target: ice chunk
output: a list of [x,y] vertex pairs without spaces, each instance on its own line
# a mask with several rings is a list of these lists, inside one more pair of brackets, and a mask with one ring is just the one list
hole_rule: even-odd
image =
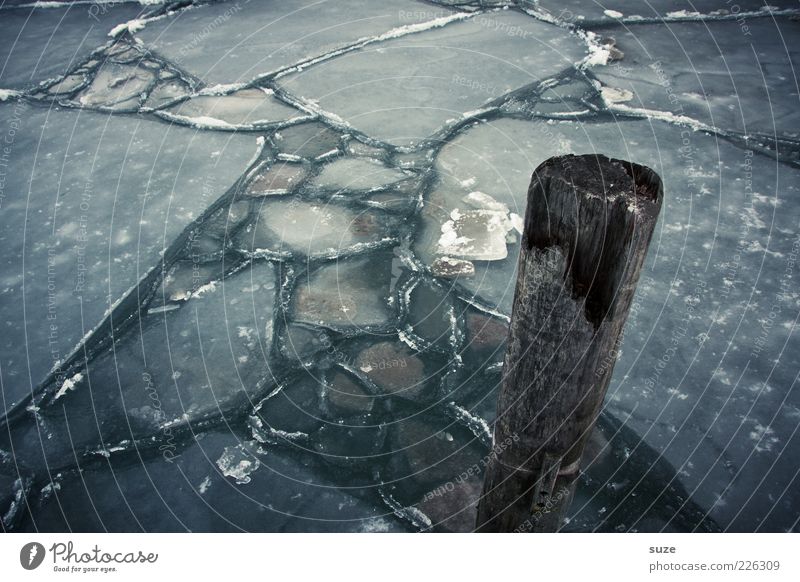
[[462,353],[464,362],[469,366],[475,369],[482,369],[486,364],[502,362],[505,354],[505,344],[508,333],[508,323],[499,318],[475,311],[469,311],[465,317],[465,341]]
[[315,185],[322,188],[338,190],[369,190],[374,189],[397,182],[408,177],[400,171],[368,160],[356,158],[342,158],[325,166],[322,172],[314,181]]
[[265,251],[273,253],[296,253],[312,257],[334,257],[344,253],[367,248],[383,241],[389,241],[395,236],[398,223],[395,218],[373,210],[354,211],[346,207],[324,202],[306,202],[294,199],[265,199],[260,205],[257,223],[242,230],[235,239],[236,245],[254,252]]
[[99,67],[91,83],[77,95],[77,101],[84,106],[109,108],[107,109],[134,111],[138,110],[142,98],[154,83],[155,79],[155,72],[151,69],[139,66],[127,64],[122,64],[106,61]]
[[26,514],[26,501],[33,485],[33,475],[29,474],[20,460],[17,456],[0,449],[0,525],[5,532],[13,531]]
[[54,400],[56,400],[63,396],[69,391],[75,388],[76,384],[80,383],[83,378],[83,374],[79,372],[75,374],[70,378],[64,380],[54,397]]
[[301,112],[279,101],[261,89],[244,89],[227,95],[195,96],[164,111],[171,118],[182,120],[200,126],[216,128],[255,127],[287,120],[302,116]]
[[366,417],[362,419],[352,419],[343,424],[333,423],[326,424],[313,436],[314,448],[324,461],[335,466],[361,466],[369,472],[374,466],[374,459],[384,442],[385,432],[381,427],[370,422]]
[[59,81],[48,87],[47,92],[56,95],[69,94],[81,87],[87,82],[87,77],[81,73],[77,73],[75,74],[67,75]]
[[507,214],[510,211],[507,205],[498,201],[491,196],[483,192],[478,191],[474,191],[466,195],[463,200],[475,208],[485,210],[498,212]]
[[388,301],[389,285],[391,277],[391,261],[386,252],[364,258],[341,260],[333,264],[323,266],[299,282],[292,301],[292,307],[295,318],[299,321],[328,327],[349,329],[382,326],[388,323],[393,316]]
[[606,104],[612,104],[630,101],[634,98],[634,94],[630,91],[626,89],[618,89],[611,87],[601,87],[601,93],[602,97]]
[[356,140],[349,140],[346,150],[348,154],[358,156],[370,158],[376,160],[383,158],[386,154],[385,150],[365,144]]
[[249,195],[254,196],[280,194],[284,194],[289,192],[302,182],[308,171],[301,165],[284,163],[274,165],[264,170],[256,176],[248,186],[246,192]]
[[324,349],[330,348],[330,339],[324,331],[314,327],[303,324],[291,323],[282,328],[279,339],[279,348],[283,356],[290,359],[304,362],[310,359],[310,357]]
[[22,96],[23,94],[22,92],[8,89],[0,89],[0,102],[4,102],[10,100],[16,99]]
[[303,433],[307,435],[319,429],[323,422],[321,416],[320,402],[321,380],[308,373],[298,378],[294,379],[287,385],[272,394],[260,403],[253,416],[262,422],[255,425],[263,432],[256,432],[256,439],[260,433],[263,438],[280,438],[281,434]]
[[413,287],[409,294],[408,319],[408,325],[413,333],[427,342],[447,351],[451,350],[454,340],[454,318],[455,318],[447,291],[437,285],[421,281]]
[[372,411],[375,404],[376,398],[368,393],[360,384],[348,374],[342,371],[335,371],[326,391],[326,402],[330,410],[347,416],[355,414],[367,413]]
[[411,489],[410,484],[414,483],[429,487],[446,483],[453,480],[479,460],[481,455],[477,447],[470,447],[469,443],[474,440],[474,436],[465,429],[443,418],[426,416],[406,419],[396,423],[391,427],[389,443],[395,454],[392,459],[391,468],[392,477],[407,483],[405,487]]
[[403,343],[386,341],[378,343],[364,349],[358,353],[354,362],[354,367],[368,377],[384,394],[415,401],[425,397],[429,391],[429,377],[426,371],[424,362],[419,354]]
[[173,79],[159,83],[149,94],[143,106],[147,108],[157,109],[171,104],[190,95],[191,89],[185,82],[179,79]]
[[435,527],[433,531],[440,531],[458,533],[469,533],[474,531],[477,514],[477,505],[482,493],[483,485],[483,476],[479,474],[464,479],[460,477],[463,473],[441,489],[436,488],[426,494],[414,506],[428,516]]
[[505,259],[508,254],[506,243],[506,235],[514,228],[505,212],[484,210],[460,211],[456,209],[452,211],[449,221],[445,222],[441,228],[442,233],[438,242],[437,253],[467,260],[486,260],[490,261]]
[[238,445],[225,448],[221,457],[215,462],[224,476],[233,478],[237,484],[246,484],[251,481],[250,474],[258,469],[262,463],[248,449],[247,442]]
[[431,272],[436,276],[446,278],[469,277],[475,275],[475,265],[470,261],[445,256],[443,257],[438,257],[431,263]]
[[283,154],[308,159],[313,159],[329,152],[337,150],[341,141],[338,133],[319,122],[309,122],[284,128],[274,134],[274,142]]
[[[159,316],[149,316],[161,324],[147,322],[143,338],[130,339],[145,342],[148,368],[152,371],[156,388],[164,393],[160,397],[166,421],[186,415],[190,418],[220,411],[257,393],[257,385],[268,368],[273,325],[272,314],[276,289],[274,268],[266,263],[257,263],[207,289],[203,294],[196,290],[192,299],[179,310]],[[127,397],[126,404],[130,407],[143,400],[139,397]]]

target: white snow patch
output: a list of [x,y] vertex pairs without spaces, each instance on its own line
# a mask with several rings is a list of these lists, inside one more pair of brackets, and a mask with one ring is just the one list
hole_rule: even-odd
[[0,101],[5,101],[12,98],[16,98],[21,96],[21,92],[14,90],[4,89],[0,89]]
[[771,451],[774,445],[780,442],[778,438],[774,436],[774,430],[768,426],[764,426],[759,423],[756,423],[753,431],[750,432],[749,437],[756,443],[754,448],[756,452],[766,452]]
[[260,461],[249,453],[242,444],[232,447],[226,447],[221,457],[215,462],[225,476],[234,478],[237,484],[245,484],[251,481],[250,474],[255,471],[260,467]]
[[466,119],[478,116],[491,111],[495,109],[494,107],[484,107],[486,108],[475,109],[477,110],[468,111],[462,114],[462,119]]
[[171,114],[167,114],[167,112],[162,112],[162,114],[167,115],[177,120],[180,120],[190,124],[199,129],[209,128],[230,129],[235,129],[237,126],[231,124],[223,120],[222,120],[208,116],[189,117],[185,116]]
[[202,89],[196,93],[197,96],[224,96],[242,89],[246,87],[246,83],[233,83],[231,84],[218,84]]
[[210,476],[206,476],[204,480],[199,484],[198,488],[198,492],[201,494],[205,494],[211,484]]
[[681,10],[669,12],[665,15],[669,18],[680,18],[693,17],[697,17],[701,16],[701,13],[696,11],[689,11],[685,10]]
[[662,121],[688,127],[696,131],[701,130],[713,133],[720,133],[718,129],[714,127],[684,115],[678,115],[668,111],[653,110],[649,109],[632,107],[619,103],[607,103],[611,111],[639,116],[649,119]]
[[108,36],[114,38],[126,32],[133,34],[145,28],[147,21],[144,19],[133,19],[125,23],[115,26],[108,34]]
[[[501,260],[506,258],[508,254],[507,246],[507,236],[515,227],[508,215],[508,210],[492,210],[482,209],[462,211],[457,208],[450,213],[450,219],[441,225],[441,234],[437,244],[437,254],[468,260]],[[482,196],[476,198],[482,201]]]
[[200,297],[206,293],[211,292],[216,290],[217,285],[218,281],[213,281],[201,286],[189,295],[192,297]]
[[75,385],[83,379],[83,374],[79,372],[75,374],[70,378],[65,380],[57,392],[55,396],[54,401],[65,395],[70,390],[74,389]]
[[463,12],[441,17],[428,21],[397,27],[369,40],[375,42],[398,38],[409,34],[427,31],[444,26],[452,22],[469,18],[475,15],[474,14]]
[[600,43],[601,37],[593,32],[580,30],[575,32],[587,45],[588,54],[580,64],[579,68],[584,69],[589,67],[606,65],[610,58],[610,46]]
[[631,101],[634,96],[632,91],[605,86],[601,88],[601,95],[606,105]]

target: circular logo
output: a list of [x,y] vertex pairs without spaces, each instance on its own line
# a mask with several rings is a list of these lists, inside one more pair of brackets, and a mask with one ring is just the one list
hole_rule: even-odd
[[20,552],[20,562],[23,568],[27,570],[33,570],[40,566],[45,557],[45,549],[43,545],[37,542],[30,542],[23,546]]

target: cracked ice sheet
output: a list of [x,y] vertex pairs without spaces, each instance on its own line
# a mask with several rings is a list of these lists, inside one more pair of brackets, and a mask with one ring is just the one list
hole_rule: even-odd
[[[0,312],[3,321],[2,372],[7,406],[22,397],[41,381],[57,360],[65,357],[85,334],[96,326],[108,308],[157,263],[161,252],[180,232],[240,176],[257,147],[253,136],[207,133],[133,118],[58,109],[52,111],[10,102],[0,106],[3,128],[15,121],[19,124],[11,150],[0,215],[0,237],[6,268],[0,283]],[[51,299],[57,306],[48,311]]]
[[[664,177],[666,197],[625,333],[625,341],[608,397],[609,410],[623,418],[633,411],[629,424],[681,472],[681,481],[690,491],[708,475],[695,501],[710,509],[738,468],[744,468],[726,495],[727,504],[716,504],[711,517],[738,530],[752,531],[773,505],[768,496],[778,497],[797,471],[780,451],[789,444],[800,413],[800,393],[778,388],[791,386],[800,362],[800,342],[792,330],[800,303],[793,287],[783,296],[782,286],[791,274],[791,254],[800,247],[799,212],[792,203],[800,193],[800,171],[765,157],[755,156],[715,137],[658,122],[634,121],[587,124],[504,120],[476,125],[443,150],[437,165],[452,176],[450,189],[434,192],[432,205],[459,204],[464,192],[452,185],[462,181],[523,212],[530,171],[553,154],[598,152],[648,165]],[[469,291],[510,313],[516,260],[476,262],[476,276],[457,280]],[[773,530],[791,526],[792,514],[772,514],[766,528]],[[659,373],[653,372],[665,353],[669,364]],[[683,334],[674,354],[670,350],[675,333]],[[781,354],[777,362],[765,359],[764,354]],[[748,502],[764,474],[769,477]],[[769,318],[777,301],[778,316]],[[514,258],[518,245],[508,248]],[[733,519],[744,503],[746,510]]]
[[270,93],[257,89],[245,89],[232,94],[223,96],[198,96],[166,109],[163,113],[169,115],[168,119],[175,118],[202,127],[221,128],[233,128],[237,126],[249,127],[288,120],[303,115],[298,110],[274,99]]
[[[174,532],[188,530],[198,532],[260,531],[267,532],[287,531],[326,532],[390,531],[401,532],[406,530],[385,508],[336,488],[335,484],[321,476],[318,468],[298,459],[289,452],[274,448],[267,451],[238,434],[220,431],[199,434],[176,449],[168,462],[160,455],[134,463],[111,455],[109,465],[85,467],[81,473],[67,472],[58,481],[58,496],[46,497],[37,513],[38,523],[47,523],[48,531]],[[248,484],[237,484],[234,478],[224,476],[217,462],[228,451],[240,452],[240,456],[258,461],[258,468],[250,472]],[[34,523],[28,519],[27,526],[33,528]]]
[[542,12],[563,22],[581,24],[582,21],[598,21],[617,22],[620,18],[633,19],[638,16],[644,18],[664,18],[672,15],[698,13],[706,15],[719,10],[726,10],[730,13],[733,6],[737,6],[739,12],[757,11],[767,4],[780,8],[795,8],[798,4],[790,0],[771,0],[765,3],[764,0],[738,0],[734,2],[723,0],[649,0],[645,2],[626,0],[605,0],[600,2],[581,0],[539,0],[536,5]]
[[210,84],[224,84],[246,82],[256,77],[294,64],[309,57],[318,56],[360,39],[380,34],[395,27],[411,24],[446,14],[447,10],[405,0],[341,0],[333,1],[285,0],[280,2],[240,1],[210,4],[180,13],[170,18],[147,24],[146,28],[136,34],[146,45]]
[[787,19],[758,18],[747,21],[752,36],[745,36],[737,22],[683,23],[679,25],[644,25],[632,27],[627,31],[610,28],[595,29],[600,33],[615,36],[617,47],[625,53],[624,60],[609,66],[595,68],[594,73],[605,85],[633,92],[633,98],[622,105],[627,107],[666,111],[691,117],[712,127],[750,133],[782,134],[789,133],[796,137],[800,127],[799,93],[793,63],[800,59],[800,51],[794,41],[800,34],[800,23]]
[[279,82],[287,90],[310,100],[371,136],[398,145],[411,145],[431,135],[446,122],[458,120],[464,115],[512,89],[543,79],[581,60],[585,55],[585,45],[566,31],[515,12],[499,11],[480,15],[436,29],[376,44],[288,76]]
[[174,438],[189,425],[195,430],[205,421],[236,416],[236,411],[254,406],[269,389],[272,376],[269,354],[272,341],[272,319],[276,286],[274,269],[270,263],[260,262],[248,266],[220,282],[207,285],[179,307],[141,317],[130,326],[129,332],[118,335],[112,350],[101,351],[59,391],[54,400],[38,404],[38,424],[14,427],[11,439],[15,453],[30,467],[40,470],[46,465],[54,469],[62,466],[73,450],[80,456],[89,451],[89,459],[131,447],[131,441],[139,440],[139,452],[159,438],[158,446]]
[[108,33],[115,25],[137,17],[148,8],[137,3],[126,3],[103,6],[100,10],[96,4],[77,4],[63,8],[17,8],[0,10],[0,68],[0,88],[22,88],[37,82],[64,74],[98,47],[108,41]]

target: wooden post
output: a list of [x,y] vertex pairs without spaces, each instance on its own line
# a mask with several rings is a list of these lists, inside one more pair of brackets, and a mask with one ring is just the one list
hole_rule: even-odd
[[612,373],[619,342],[663,198],[663,187],[659,176],[647,167],[598,155],[552,157],[535,170],[530,184],[509,337],[494,433],[494,452],[488,464],[477,516],[476,531],[557,531],[571,500],[579,474],[582,452],[603,402]]

